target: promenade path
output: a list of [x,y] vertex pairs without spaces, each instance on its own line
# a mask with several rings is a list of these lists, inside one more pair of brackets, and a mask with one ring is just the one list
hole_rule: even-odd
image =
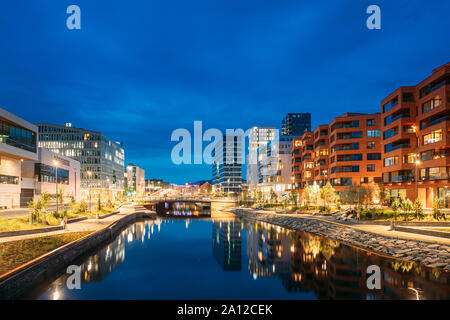
[[100,230],[106,227],[112,223],[122,218],[127,215],[131,214],[135,212],[134,208],[126,208],[122,207],[117,214],[107,217],[103,219],[89,219],[71,223],[66,225],[66,230],[61,230],[43,233],[15,236],[8,237],[4,237],[0,238],[0,243],[41,237],[54,235],[74,232],[95,231]]
[[[368,232],[383,236],[396,237],[401,239],[410,240],[424,241],[436,243],[440,243],[450,245],[450,239],[439,237],[418,234],[414,234],[395,230],[390,230],[390,225],[385,225],[365,223],[359,223],[351,221],[341,221],[329,216],[316,215],[302,214],[278,214],[281,216],[287,216],[299,219],[309,219],[327,222],[339,225],[346,227]],[[270,210],[255,210],[244,208],[244,210],[249,210],[250,212],[261,213],[267,213],[274,214],[274,212]]]

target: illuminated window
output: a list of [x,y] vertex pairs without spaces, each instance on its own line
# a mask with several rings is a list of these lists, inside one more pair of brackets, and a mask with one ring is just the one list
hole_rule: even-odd
[[435,131],[434,131],[429,134],[423,136],[423,143],[424,145],[433,143],[438,142],[442,140],[442,130],[440,129]]

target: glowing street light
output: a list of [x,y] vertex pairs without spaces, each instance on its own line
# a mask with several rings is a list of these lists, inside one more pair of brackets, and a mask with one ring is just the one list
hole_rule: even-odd
[[92,173],[91,171],[87,171],[87,174],[89,178],[89,183],[88,181],[89,189],[89,212],[91,212],[91,181],[90,181]]
[[56,184],[56,214],[58,214],[58,184],[58,170],[59,162],[57,160],[53,160],[53,163],[55,167],[56,171],[56,182],[55,180]]

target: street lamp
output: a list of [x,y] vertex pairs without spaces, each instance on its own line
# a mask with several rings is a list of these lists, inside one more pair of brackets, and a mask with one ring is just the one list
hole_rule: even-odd
[[415,195],[416,201],[418,198],[418,182],[419,178],[418,171],[418,167],[421,163],[421,161],[419,159],[419,155],[417,154],[415,154]]
[[91,181],[90,181],[92,173],[91,171],[87,171],[87,174],[89,178],[88,184],[89,188],[89,212],[91,212]]
[[56,184],[56,215],[58,215],[58,210],[59,212],[58,207],[58,168],[59,162],[56,160],[54,160],[53,163],[55,165],[56,173],[56,182],[55,180]]
[[416,142],[415,155],[414,153],[415,161],[414,159],[415,165],[415,195],[416,201],[418,198],[418,178],[419,180],[418,173],[418,167],[421,163],[419,157],[420,156],[418,152],[417,152],[419,145],[419,141],[418,130],[416,125],[412,125],[412,128],[416,136]]

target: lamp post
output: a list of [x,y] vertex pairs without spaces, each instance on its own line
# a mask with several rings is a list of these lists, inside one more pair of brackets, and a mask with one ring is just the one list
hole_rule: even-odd
[[418,182],[419,178],[418,173],[418,167],[420,164],[421,163],[419,157],[420,156],[418,152],[417,152],[419,145],[419,141],[418,130],[416,126],[417,125],[412,125],[413,130],[416,136],[416,145],[414,157],[415,157],[414,161],[415,165],[415,200],[419,199],[418,198]]
[[91,212],[91,181],[90,181],[92,173],[91,171],[87,171],[87,174],[89,178],[88,184],[89,188],[89,212]]
[[419,155],[417,154],[415,154],[415,195],[416,201],[418,198],[418,182],[419,178],[418,171],[418,167],[421,163],[419,159]]
[[53,162],[55,166],[56,172],[56,181],[55,179],[56,187],[56,214],[58,214],[58,184],[58,168],[59,162],[56,160],[53,161]]

